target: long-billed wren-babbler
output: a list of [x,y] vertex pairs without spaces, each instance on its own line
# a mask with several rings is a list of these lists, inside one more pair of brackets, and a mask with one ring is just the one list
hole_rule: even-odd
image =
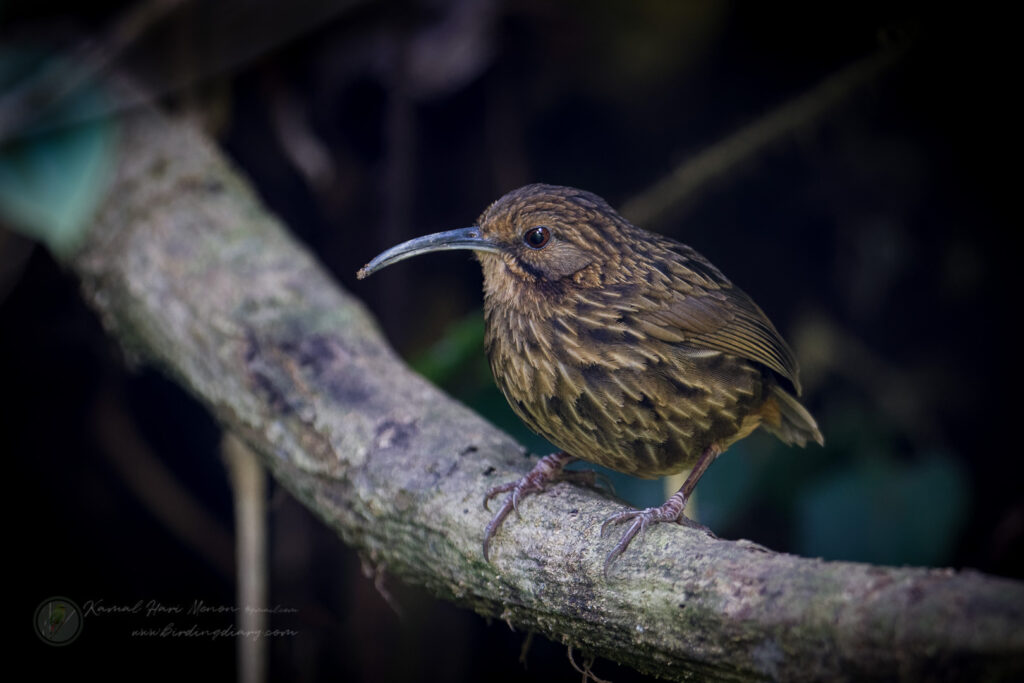
[[482,266],[484,282],[485,344],[495,381],[520,419],[562,451],[544,457],[520,480],[491,488],[484,502],[503,492],[509,495],[484,532],[483,551],[486,558],[491,538],[522,497],[559,477],[564,466],[578,458],[637,477],[654,478],[691,469],[682,487],[660,507],[620,512],[603,524],[629,523],[628,529],[606,558],[606,569],[640,531],[657,521],[693,524],[683,513],[686,501],[708,466],[730,445],[762,426],[789,445],[824,440],[811,414],[794,398],[800,394],[797,364],[792,351],[759,307],[706,259],[689,246],[633,226],[595,194],[567,187],[533,184],[509,192],[484,211],[475,226],[416,238],[381,253],[358,272],[360,279],[398,261],[435,250],[472,249]]

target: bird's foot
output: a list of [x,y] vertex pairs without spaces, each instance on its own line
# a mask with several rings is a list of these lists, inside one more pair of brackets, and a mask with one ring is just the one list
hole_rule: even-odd
[[[487,510],[490,499],[502,493],[512,492],[486,527],[483,543],[483,557],[489,562],[489,543],[508,515],[514,510],[518,513],[518,505],[521,498],[531,493],[539,492],[549,483],[567,475],[573,479],[588,479],[584,471],[568,473],[563,472],[563,468],[575,458],[564,453],[556,453],[542,457],[531,471],[518,480],[493,487],[485,493],[484,506]],[[590,483],[597,481],[591,471]]]
[[604,521],[601,527],[601,537],[605,536],[608,526],[633,521],[619,541],[606,558],[604,566],[604,573],[606,577],[612,564],[627,549],[631,542],[638,533],[642,536],[648,527],[653,524],[667,522],[675,522],[682,525],[702,530],[710,534],[712,532],[707,527],[687,517],[683,513],[686,501],[686,497],[677,493],[671,497],[662,506],[649,508],[642,510],[630,510],[615,514]]

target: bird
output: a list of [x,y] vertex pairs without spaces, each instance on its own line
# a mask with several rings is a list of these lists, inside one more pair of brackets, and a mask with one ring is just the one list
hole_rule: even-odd
[[484,210],[474,226],[418,237],[381,252],[357,273],[359,279],[402,260],[425,253],[446,250],[472,250],[482,267],[485,323],[484,345],[495,381],[519,419],[560,450],[541,458],[521,479],[488,489],[483,505],[500,494],[508,495],[484,531],[483,556],[488,561],[491,540],[524,496],[538,493],[560,478],[581,473],[562,470],[573,461],[582,460],[639,478],[655,478],[690,470],[682,486],[662,506],[622,511],[603,521],[601,535],[617,524],[627,528],[605,559],[605,573],[636,537],[654,523],[673,523],[701,527],[683,513],[688,498],[711,463],[729,447],[761,426],[789,445],[825,444],[816,420],[800,402],[799,368],[793,352],[759,306],[706,258],[687,245],[633,225],[597,195],[582,189],[533,183],[507,193]]

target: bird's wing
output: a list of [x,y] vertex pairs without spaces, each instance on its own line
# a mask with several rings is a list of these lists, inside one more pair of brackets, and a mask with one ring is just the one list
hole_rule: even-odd
[[735,287],[723,274],[701,255],[683,244],[667,243],[668,258],[656,259],[662,266],[645,277],[651,284],[647,294],[627,314],[634,326],[649,336],[673,344],[729,353],[760,363],[791,382],[796,392],[800,392],[797,364],[792,351],[761,309],[741,290]]

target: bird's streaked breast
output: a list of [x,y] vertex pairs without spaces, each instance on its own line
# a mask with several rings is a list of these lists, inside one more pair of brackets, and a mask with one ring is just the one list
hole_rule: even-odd
[[754,365],[719,352],[666,342],[631,325],[613,306],[601,305],[597,293],[580,298],[569,314],[544,311],[544,318],[522,304],[511,308],[492,301],[488,307],[486,345],[495,380],[517,414],[532,429],[569,454],[609,468],[642,477],[655,477],[687,469],[711,442],[728,440],[742,428],[747,409],[761,394],[761,370]]

